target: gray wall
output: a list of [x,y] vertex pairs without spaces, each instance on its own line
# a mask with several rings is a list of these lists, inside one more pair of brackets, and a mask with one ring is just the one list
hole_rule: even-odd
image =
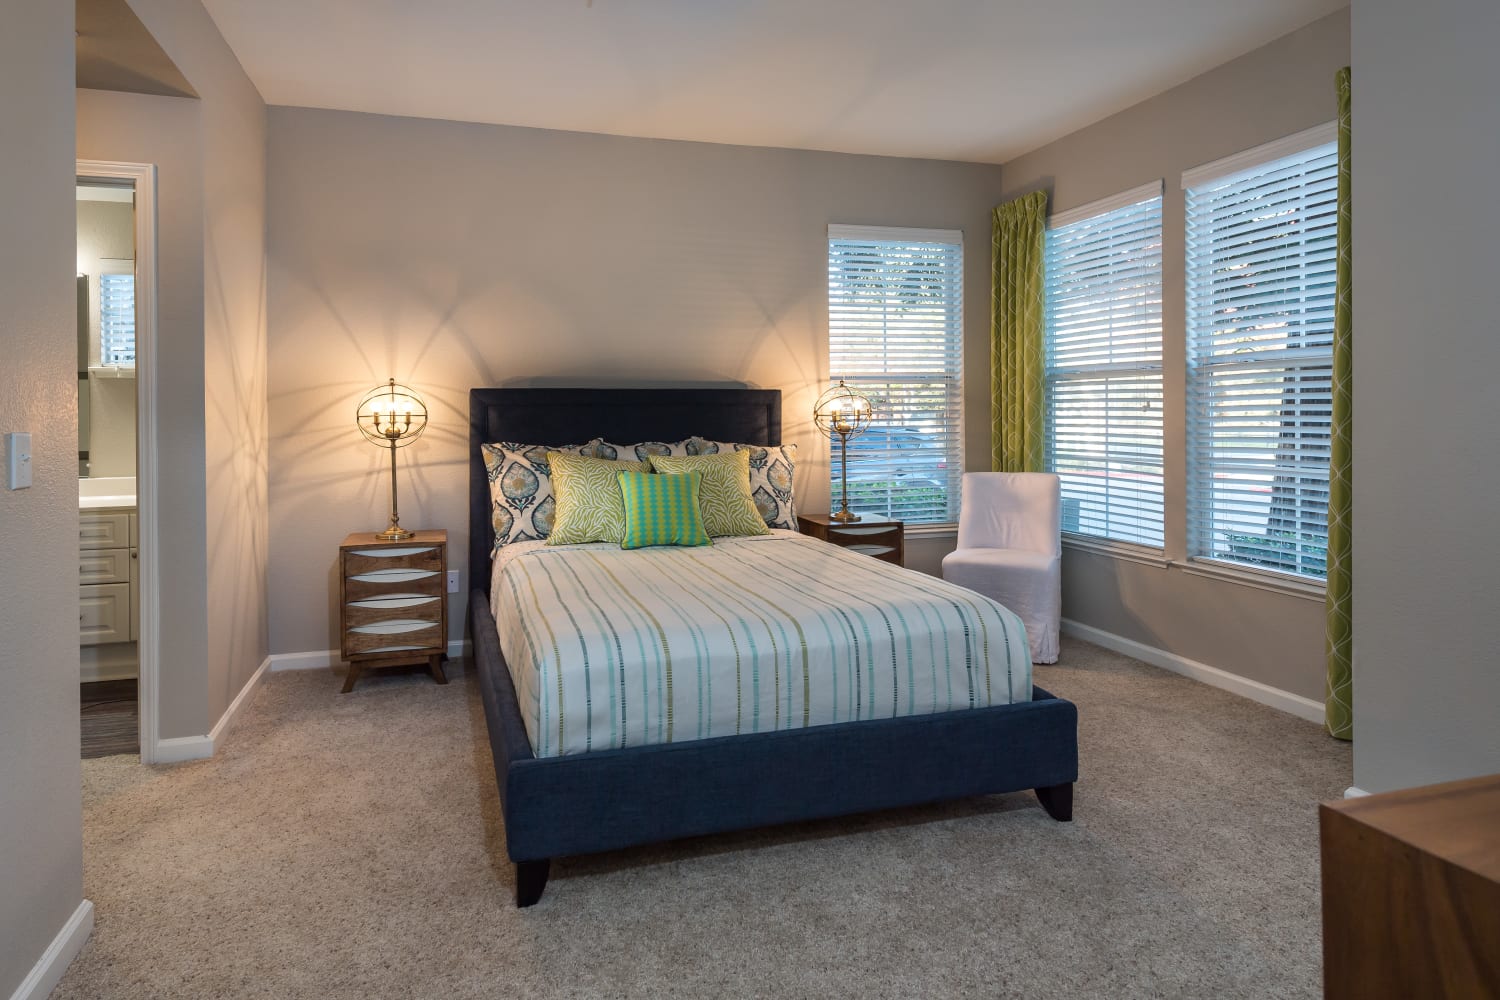
[[1500,202],[1493,190],[1500,173],[1500,60],[1500,7],[1491,0],[1438,0],[1420,5],[1398,0],[1356,0],[1353,25],[1354,345],[1354,642],[1355,785],[1372,792],[1500,771],[1500,652],[1493,626],[1500,585],[1500,547],[1494,525],[1500,481],[1500,390],[1500,339],[1494,305],[1495,235],[1500,229]]
[[[735,381],[783,390],[786,437],[804,448],[796,484],[806,511],[828,510],[827,457],[807,418],[827,372],[826,225],[830,222],[958,228],[966,233],[966,460],[975,469],[988,464],[989,213],[999,193],[998,167],[663,141],[273,107],[270,114],[271,625],[274,653],[337,647],[335,555],[345,533],[383,528],[389,501],[385,456],[358,436],[350,417],[362,392],[393,375],[425,392],[432,415],[427,435],[399,455],[403,524],[448,528],[454,553],[465,552],[467,390],[545,379],[553,384],[648,384]],[[912,564],[934,571],[952,537],[912,543]],[[461,634],[463,602],[452,602],[453,638]]]
[[78,158],[153,163],[157,166],[158,323],[157,336],[158,502],[161,537],[160,616],[160,733],[165,738],[205,734],[218,716],[209,715],[206,672],[207,577],[204,454],[204,287],[201,104],[198,100],[82,90],[77,91],[77,152]]
[[266,238],[266,105],[198,0],[130,0],[131,7],[199,95],[201,109],[204,310],[201,323],[204,395],[199,419],[204,433],[207,593],[206,717],[210,726],[217,721],[268,654],[267,579],[267,527]]
[[[1054,211],[1064,211],[1157,179],[1164,179],[1163,326],[1165,420],[1166,558],[1180,564],[1185,558],[1185,343],[1184,207],[1179,175],[1187,169],[1336,118],[1335,72],[1349,63],[1349,12],[1347,8],[1149,100],[1004,165],[1006,198],[1045,187]],[[1185,573],[1180,565],[1162,567],[1064,548],[1064,616],[1320,702],[1323,698],[1324,614],[1322,602]]]
[[131,0],[131,7],[201,96],[195,99],[79,91],[78,156],[158,164],[159,329],[158,408],[162,593],[161,735],[165,738],[205,734],[212,728],[267,654],[266,573],[266,496],[265,106],[201,4],[168,0]]
[[0,996],[11,996],[82,900],[77,611],[78,605],[77,546],[75,204],[73,173],[73,4],[41,0],[7,5],[4,32],[0,32],[0,136],[6,137],[0,167],[0,342],[5,349],[0,371],[0,432],[31,431],[35,485],[23,491],[0,490],[0,563],[5,567],[0,592]]

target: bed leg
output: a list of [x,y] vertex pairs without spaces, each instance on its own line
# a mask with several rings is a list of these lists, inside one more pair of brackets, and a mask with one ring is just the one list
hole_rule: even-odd
[[1073,807],[1073,783],[1066,783],[1057,785],[1036,788],[1035,793],[1043,808],[1051,818],[1060,822],[1071,822]]
[[515,892],[516,904],[518,908],[530,907],[539,901],[544,891],[550,873],[550,859],[515,862]]

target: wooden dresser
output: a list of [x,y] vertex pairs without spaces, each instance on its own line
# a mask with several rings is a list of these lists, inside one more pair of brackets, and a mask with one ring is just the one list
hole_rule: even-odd
[[1329,1000],[1381,1000],[1385,998],[1500,998],[1500,775],[1322,804],[1320,808],[1325,996]]
[[800,515],[798,519],[800,533],[904,567],[904,525],[902,521],[868,517],[856,522],[843,522],[824,515]]
[[447,649],[446,530],[418,531],[412,539],[396,542],[378,540],[373,533],[350,534],[340,547],[341,611],[341,655],[350,665],[342,691],[351,692],[363,668],[425,662],[438,684],[447,683],[442,664]]

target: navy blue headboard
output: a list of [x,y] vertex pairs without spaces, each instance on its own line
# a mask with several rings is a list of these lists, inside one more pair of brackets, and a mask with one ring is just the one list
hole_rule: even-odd
[[487,592],[490,584],[490,553],[494,543],[488,480],[480,445],[503,441],[550,445],[577,444],[600,436],[616,443],[680,440],[696,434],[712,440],[774,445],[781,444],[781,391],[725,387],[702,389],[478,388],[470,390],[470,452],[469,587]]

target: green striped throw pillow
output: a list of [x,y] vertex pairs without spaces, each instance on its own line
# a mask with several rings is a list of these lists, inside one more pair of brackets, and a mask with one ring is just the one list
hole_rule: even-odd
[[618,478],[625,509],[625,528],[622,549],[631,549],[652,546],[700,546],[713,544],[702,523],[699,498],[701,474],[695,472],[677,475],[619,472]]

